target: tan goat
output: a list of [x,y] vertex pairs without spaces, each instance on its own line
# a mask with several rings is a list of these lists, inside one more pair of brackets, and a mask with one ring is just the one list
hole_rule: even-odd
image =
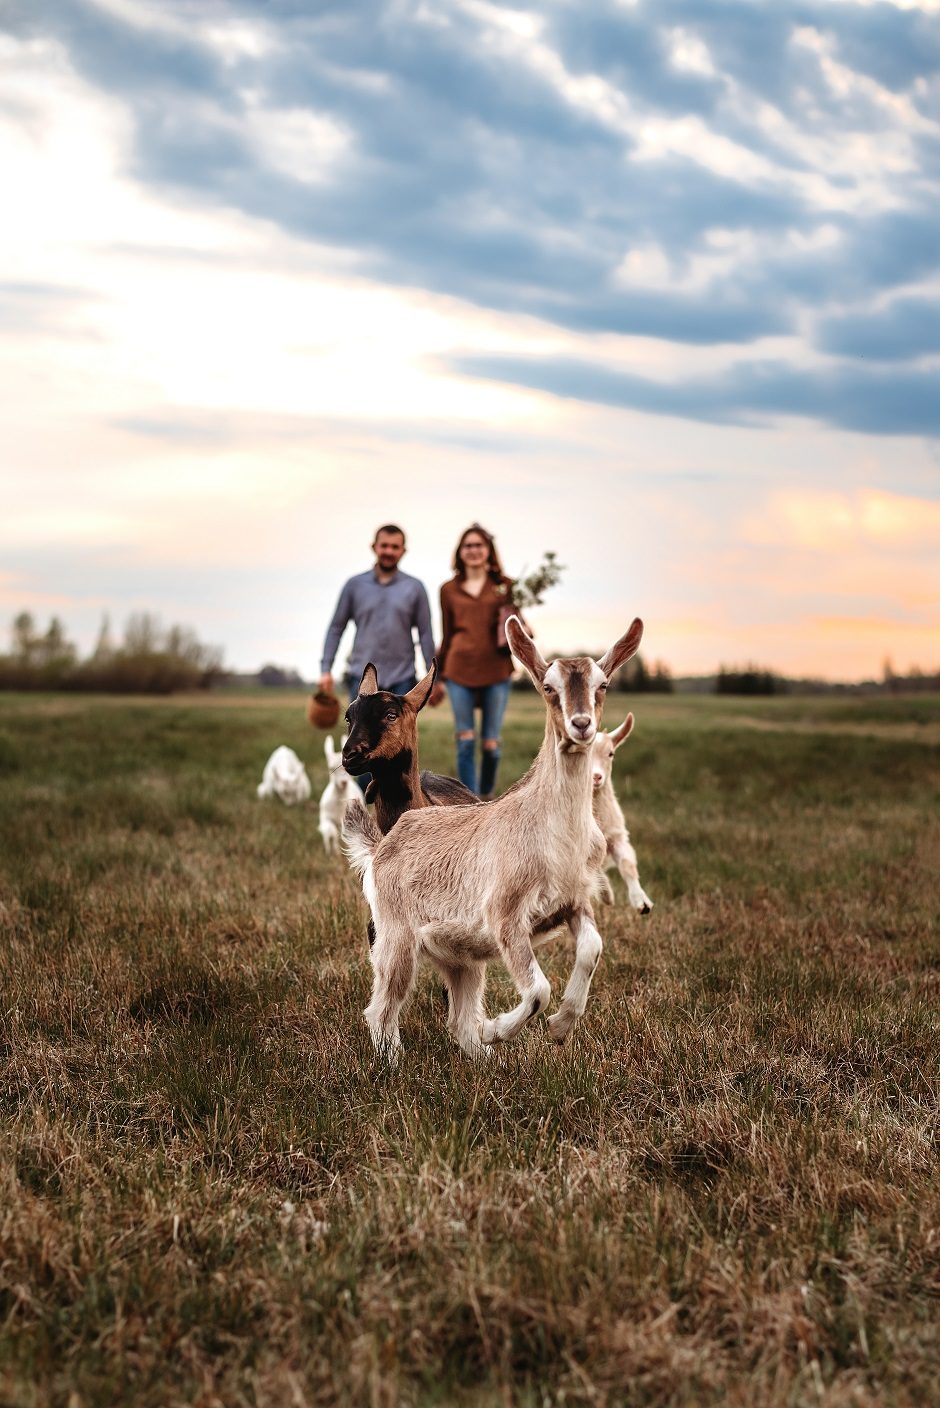
[[[373,994],[365,1014],[375,1046],[394,1061],[400,1044],[398,1015],[414,984],[419,955],[427,956],[439,970],[452,996],[449,1023],[462,1050],[476,1056],[491,1043],[511,1040],[530,1019],[547,1008],[552,991],[532,949],[553,928],[566,922],[576,943],[575,962],[559,1010],[549,1021],[550,1036],[561,1043],[585,1009],[592,977],[603,948],[591,908],[606,847],[592,812],[591,751],[610,677],[637,650],[643,631],[638,619],[599,662],[583,657],[546,663],[515,616],[505,627],[510,647],[530,675],[547,708],[543,746],[526,776],[494,801],[474,806],[407,811],[384,839],[366,812],[349,814],[343,836],[351,864],[361,873],[375,928]],[[521,997],[517,1006],[491,1020],[484,1015],[485,962],[502,957]]]
[[[612,781],[612,766],[615,752],[631,733],[635,721],[631,712],[620,726],[608,733],[598,732],[593,742],[592,757],[593,812],[606,841],[605,869],[616,867],[624,880],[631,906],[642,913],[649,913],[654,906],[640,885],[636,853],[631,843],[622,810],[615,794]],[[606,899],[613,901],[613,893],[605,875]]]

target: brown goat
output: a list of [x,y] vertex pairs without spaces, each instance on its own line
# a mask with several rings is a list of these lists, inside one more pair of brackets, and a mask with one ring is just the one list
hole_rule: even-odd
[[[375,804],[375,819],[382,836],[389,832],[404,812],[431,806],[445,806],[476,803],[480,800],[458,780],[418,769],[417,715],[428,701],[436,679],[437,663],[435,658],[427,675],[407,694],[399,696],[379,688],[376,667],[370,661],[364,669],[357,697],[351,701],[345,716],[349,734],[343,746],[342,759],[345,770],[355,776],[368,772],[372,775],[365,794],[366,800]],[[376,940],[372,917],[367,921],[367,934],[370,950]]]
[[464,805],[478,803],[479,799],[458,780],[418,769],[417,716],[430,697],[437,676],[437,663],[434,659],[426,676],[407,694],[401,696],[379,689],[376,667],[370,662],[364,669],[357,697],[351,701],[346,714],[348,736],[342,751],[343,766],[353,777],[369,772],[373,776],[366,791],[366,800],[375,804],[375,819],[381,834],[386,835],[404,812],[430,806]]

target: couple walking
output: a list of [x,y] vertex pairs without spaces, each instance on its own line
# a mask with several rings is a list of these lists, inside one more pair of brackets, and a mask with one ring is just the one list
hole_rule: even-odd
[[[496,636],[501,610],[510,600],[511,579],[505,576],[492,535],[475,523],[460,536],[452,559],[453,575],[441,588],[442,641],[437,654],[440,674],[429,703],[438,706],[447,691],[454,714],[459,780],[483,798],[493,795],[500,754],[500,732],[509,692],[512,666],[507,648],[501,648]],[[406,549],[405,534],[396,524],[386,524],[378,529],[371,547],[376,560],[372,569],[349,579],[343,587],[324,642],[320,688],[333,689],[332,667],[345,626],[352,621],[357,629],[347,668],[346,682],[351,698],[356,694],[363,669],[370,660],[377,665],[381,687],[399,695],[405,693],[416,684],[413,628],[416,630],[427,669],[434,655],[429,603],[423,583],[398,569]],[[475,711],[481,714],[481,748],[479,773],[477,769]]]

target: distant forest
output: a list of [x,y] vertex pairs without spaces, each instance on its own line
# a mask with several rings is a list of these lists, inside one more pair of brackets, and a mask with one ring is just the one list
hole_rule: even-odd
[[[179,625],[164,627],[154,613],[138,612],[128,618],[120,641],[115,641],[108,616],[103,618],[93,652],[83,661],[56,616],[42,632],[31,613],[23,611],[12,621],[11,652],[0,656],[0,690],[63,690],[137,694],[165,694],[224,685],[233,689],[270,688],[304,689],[308,687],[297,670],[267,663],[254,674],[234,673],[224,670],[222,648],[200,642],[192,628]],[[940,671],[927,672],[916,668],[903,675],[895,672],[889,659],[884,662],[881,678],[853,683],[835,683],[809,678],[791,679],[756,664],[721,666],[715,675],[674,677],[668,666],[659,661],[649,665],[639,653],[619,672],[614,687],[624,693],[711,693],[731,695],[940,692]],[[527,676],[514,681],[515,688],[530,688]],[[582,654],[597,655],[598,651],[577,651]]]
[[164,628],[154,614],[143,612],[130,615],[119,643],[114,642],[108,617],[103,619],[95,647],[88,659],[79,660],[76,646],[67,639],[62,622],[54,616],[43,633],[29,612],[21,612],[12,623],[12,652],[0,657],[0,689],[92,691],[137,694],[168,694],[177,691],[209,688],[224,676],[221,648],[201,643],[190,628],[177,625]]

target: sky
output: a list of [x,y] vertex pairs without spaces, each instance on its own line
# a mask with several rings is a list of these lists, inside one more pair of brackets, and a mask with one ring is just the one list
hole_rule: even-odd
[[459,0],[0,0],[0,633],[19,610],[60,617],[84,653],[107,612],[116,632],[134,610],[191,626],[237,670],[274,662],[317,675],[323,637],[343,579],[368,567],[374,528],[399,521],[409,536],[404,568],[426,582],[434,611],[459,533],[476,519],[493,532],[512,576],[555,551],[567,570],[530,621],[545,652],[606,648],[638,614],[646,623],[643,653],[683,675],[751,661],[792,674],[854,680],[940,660],[940,5],[849,0],[548,0],[532,5]]

